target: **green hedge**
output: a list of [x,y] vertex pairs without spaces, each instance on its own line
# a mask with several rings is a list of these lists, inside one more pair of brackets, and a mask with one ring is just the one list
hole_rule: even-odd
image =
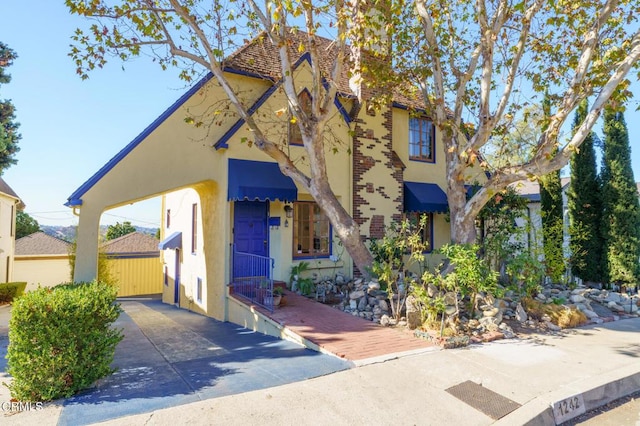
[[27,284],[27,282],[10,282],[6,283],[0,283],[0,304],[11,303],[15,299],[23,295]]
[[66,284],[52,288],[42,288],[26,294],[14,302],[9,324],[8,373],[14,378],[9,387],[12,397],[20,401],[46,401],[71,395],[90,386],[97,380],[114,372],[111,366],[116,346],[122,339],[122,332],[111,327],[121,312],[120,304],[115,303],[117,291],[114,286],[96,281],[90,283]]

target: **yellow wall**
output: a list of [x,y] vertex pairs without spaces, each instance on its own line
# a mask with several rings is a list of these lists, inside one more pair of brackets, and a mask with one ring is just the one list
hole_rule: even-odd
[[118,297],[139,295],[158,294],[162,292],[163,277],[162,266],[158,257],[150,258],[113,258],[107,260],[108,267],[118,283],[119,288],[118,293]]
[[0,192],[0,282],[10,282],[15,280],[13,277],[13,268],[15,245],[15,229],[16,199],[8,196]]
[[70,265],[68,256],[17,256],[14,261],[14,267],[13,280],[27,282],[26,292],[36,290],[39,286],[46,287],[52,287],[56,285],[70,281]]

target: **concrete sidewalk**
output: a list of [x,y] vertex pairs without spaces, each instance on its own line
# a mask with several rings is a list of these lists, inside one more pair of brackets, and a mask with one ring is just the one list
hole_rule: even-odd
[[[528,339],[505,340],[453,350],[427,352],[358,367],[337,358],[319,354],[267,336],[263,336],[165,305],[144,306],[130,303],[121,323],[130,336],[119,348],[115,364],[122,370],[90,390],[73,398],[46,405],[44,409],[4,415],[0,420],[2,424],[74,425],[81,424],[138,425],[144,424],[245,425],[358,425],[362,424],[401,425],[485,425],[556,424],[551,404],[568,418],[640,389],[640,317],[571,330],[554,335],[534,335]],[[0,402],[8,401],[8,392],[4,388],[0,390]]]
[[[523,340],[505,340],[461,349],[423,353],[377,364],[368,365],[317,378],[256,391],[222,397],[110,421],[108,425],[166,425],[171,424],[248,425],[352,425],[369,424],[392,425],[400,424],[431,425],[516,425],[529,424],[552,425],[557,423],[551,406],[556,405],[556,415],[562,421],[561,410],[568,418],[640,389],[640,319],[635,318],[572,330],[551,336],[539,335]],[[454,396],[446,390],[468,381],[479,384],[520,406],[497,421]],[[478,395],[485,405],[491,405],[491,393]]]

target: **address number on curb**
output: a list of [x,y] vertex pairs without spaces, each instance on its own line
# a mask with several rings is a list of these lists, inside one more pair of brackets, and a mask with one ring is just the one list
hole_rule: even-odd
[[552,407],[556,424],[562,423],[586,412],[585,406],[582,394],[579,394],[559,401],[553,404]]

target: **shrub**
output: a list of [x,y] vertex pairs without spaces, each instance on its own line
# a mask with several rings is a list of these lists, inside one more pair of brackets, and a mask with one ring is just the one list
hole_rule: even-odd
[[11,303],[15,299],[23,295],[27,284],[26,282],[11,282],[7,283],[0,283],[0,304]]
[[46,401],[62,397],[68,397],[114,371],[110,367],[117,345],[123,337],[121,331],[111,327],[121,312],[119,304],[115,303],[117,289],[111,285],[95,281],[90,283],[67,284],[58,286],[53,289],[43,288],[27,294],[15,301],[9,325],[8,372],[14,380],[9,386],[12,397],[20,401]]
[[448,258],[453,267],[453,271],[448,273],[445,279],[449,286],[463,296],[468,298],[468,311],[473,318],[474,315],[476,296],[481,292],[495,296],[499,294],[498,283],[498,273],[491,270],[488,264],[477,256],[479,248],[477,245],[464,244],[446,244],[438,251]]
[[577,309],[564,306],[553,303],[551,304],[546,304],[525,296],[522,301],[523,303],[523,307],[532,318],[540,320],[546,315],[550,318],[551,322],[562,328],[573,328],[581,325],[587,322],[588,320],[585,314]]

